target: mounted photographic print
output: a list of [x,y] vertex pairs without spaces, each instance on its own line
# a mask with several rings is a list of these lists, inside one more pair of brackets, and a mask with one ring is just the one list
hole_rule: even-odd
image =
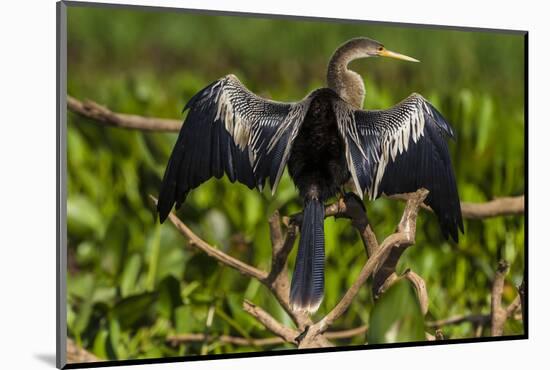
[[345,350],[527,338],[526,223],[526,32],[345,20],[69,2],[58,3],[58,130],[59,134],[58,237],[58,367],[79,367]]

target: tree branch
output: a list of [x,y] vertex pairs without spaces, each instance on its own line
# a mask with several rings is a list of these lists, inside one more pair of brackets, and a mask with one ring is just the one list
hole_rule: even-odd
[[158,118],[150,118],[137,115],[118,113],[113,112],[106,107],[90,100],[80,101],[69,95],[67,97],[67,108],[71,111],[87,118],[92,119],[106,126],[110,126],[128,129],[135,129],[145,131],[163,131],[178,132],[183,124],[180,120]]
[[[490,201],[482,203],[461,202],[462,217],[468,219],[482,219],[500,216],[524,214],[524,195],[519,195],[521,196],[496,198]],[[397,195],[386,196],[387,198],[405,201],[408,197],[408,194],[395,194]],[[425,204],[422,204],[422,208],[431,212],[434,212],[430,207]]]
[[509,268],[509,264],[503,260],[499,262],[492,288],[491,299],[491,336],[502,336],[504,325],[507,316],[506,311],[501,304],[505,277]]
[[[269,275],[264,271],[249,265],[235,258],[212,246],[193,233],[190,228],[186,225],[171,211],[168,216],[169,219],[180,232],[187,238],[190,245],[199,249],[211,257],[223,264],[235,269],[245,276],[251,277],[263,281]],[[156,197],[150,196],[156,206],[157,201]]]
[[464,322],[469,322],[476,326],[480,325],[485,326],[489,324],[491,320],[491,315],[487,314],[472,314],[470,315],[459,315],[444,319],[434,321],[426,322],[426,326],[430,328],[438,328],[449,325],[458,325]]
[[104,361],[93,354],[82,348],[77,345],[71,338],[67,338],[66,349],[66,353],[67,363],[83,363]]
[[286,233],[282,241],[281,221],[279,213],[276,211],[269,220],[272,245],[272,258],[271,269],[266,278],[260,281],[269,288],[284,309],[301,331],[308,325],[312,323],[310,318],[306,313],[292,310],[289,300],[290,288],[290,283],[287,271],[287,261],[297,236],[298,230],[298,226],[292,223],[288,224]]
[[300,334],[296,331],[286,327],[280,323],[260,307],[247,300],[243,301],[243,309],[248,313],[255,318],[261,323],[269,330],[276,335],[282,338],[287,342],[292,343],[296,343],[296,337]]
[[[273,233],[271,237],[275,243],[273,254],[272,268],[269,273],[245,263],[223,252],[204,241],[199,237],[172,212],[170,212],[168,218],[181,234],[187,238],[190,246],[195,247],[221,263],[238,271],[245,276],[257,279],[270,290],[300,330],[311,324],[312,322],[308,315],[303,312],[294,311],[290,306],[289,297],[290,284],[288,280],[286,265],[287,259],[297,235],[297,226],[291,224],[288,228],[284,240],[279,240],[282,236],[282,230],[280,230],[280,219],[278,213],[273,215],[270,222],[270,231]],[[150,196],[156,206],[157,201],[156,197]]]
[[[276,345],[286,343],[286,341],[280,337],[256,338],[249,338],[226,335],[222,335],[218,336],[214,335],[206,335],[203,333],[189,333],[185,334],[176,334],[167,337],[167,342],[174,346],[182,343],[212,341],[215,340],[223,343],[244,346],[254,346],[259,347]],[[326,339],[346,339],[366,334],[368,326],[364,325],[356,328],[338,331],[330,331],[325,333]]]
[[[502,307],[502,297],[505,277],[509,268],[509,264],[503,260],[499,262],[493,283],[491,294],[491,314],[476,314],[461,316],[456,316],[446,319],[425,323],[429,327],[436,327],[438,328],[443,326],[460,324],[464,322],[470,322],[476,329],[476,336],[480,336],[482,330],[490,324],[491,328],[491,336],[502,336],[504,325],[507,319],[513,317],[519,309],[523,309],[522,300],[523,293],[522,288],[523,282],[518,289],[518,294],[514,300],[505,308]],[[521,318],[523,321],[523,313]]]
[[410,245],[414,243],[416,228],[416,219],[418,212],[420,206],[429,192],[424,189],[420,189],[412,196],[408,200],[401,220],[398,226],[397,232],[387,237],[365,264],[355,282],[348,290],[340,301],[317,325],[318,332],[322,333],[347,310],[361,287],[372,274],[375,270],[387,257],[393,248],[402,248]]

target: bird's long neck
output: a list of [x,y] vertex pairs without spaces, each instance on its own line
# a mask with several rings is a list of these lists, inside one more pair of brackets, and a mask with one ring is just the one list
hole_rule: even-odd
[[365,56],[354,44],[346,43],[336,50],[330,60],[327,73],[327,81],[328,87],[338,93],[340,97],[358,109],[362,108],[365,95],[365,88],[363,80],[359,74],[347,68],[348,64],[354,60]]

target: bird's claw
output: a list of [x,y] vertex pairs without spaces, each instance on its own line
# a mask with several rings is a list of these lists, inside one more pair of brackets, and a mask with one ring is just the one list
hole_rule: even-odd
[[348,207],[351,203],[359,204],[361,208],[366,213],[366,209],[364,204],[361,198],[356,194],[352,192],[346,192],[343,197],[344,201]]
[[301,332],[295,339],[294,337],[295,342],[299,344],[305,337],[306,336],[308,332],[310,327],[308,326],[306,326],[303,332]]

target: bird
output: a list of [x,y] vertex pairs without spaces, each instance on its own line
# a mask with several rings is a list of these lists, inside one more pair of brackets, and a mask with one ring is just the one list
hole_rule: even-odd
[[425,202],[436,214],[443,237],[458,242],[458,229],[464,234],[464,229],[457,187],[446,138],[454,138],[453,129],[438,110],[418,93],[414,93],[392,107],[384,110],[364,110],[365,88],[362,76],[347,67],[353,60],[374,57],[387,57],[418,63],[414,58],[388,50],[379,42],[366,37],[357,37],[347,41],[336,49],[329,61],[326,78],[327,86],[316,89],[300,101],[285,103],[263,98],[248,90],[235,75],[229,74],[213,82],[195,94],[184,107],[187,114],[169,158],[160,188],[157,210],[160,222],[164,221],[174,205],[179,208],[191,190],[213,177],[219,178],[226,175],[232,183],[236,181],[262,192],[268,180],[273,195],[286,168],[303,201],[303,211],[297,255],[289,293],[291,309],[311,313],[317,311],[323,299],[325,280],[324,202],[344,192],[347,183],[352,185],[351,194],[373,200],[383,195],[402,194],[425,188],[429,191]]

